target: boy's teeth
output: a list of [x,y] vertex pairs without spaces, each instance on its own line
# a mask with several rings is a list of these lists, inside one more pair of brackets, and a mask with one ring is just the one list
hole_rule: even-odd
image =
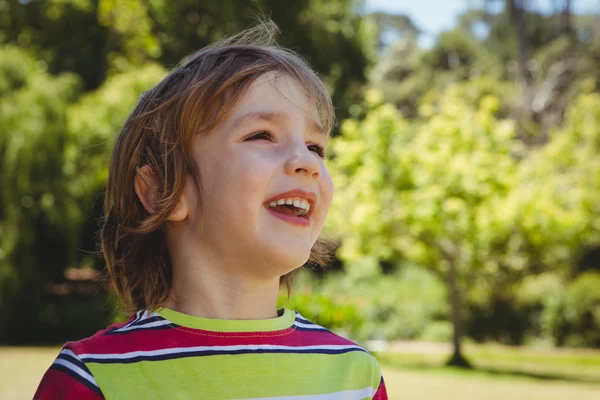
[[309,202],[307,200],[299,198],[288,198],[284,199],[280,199],[276,201],[269,202],[269,207],[275,207],[281,205],[291,205],[299,209],[298,215],[303,215],[309,212],[311,207]]

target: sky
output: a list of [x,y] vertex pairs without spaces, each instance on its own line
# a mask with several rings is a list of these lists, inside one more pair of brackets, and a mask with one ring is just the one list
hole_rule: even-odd
[[[442,31],[450,29],[455,25],[458,14],[459,15],[469,8],[480,7],[484,0],[365,0],[367,11],[384,11],[390,13],[406,14],[410,16],[415,24],[426,33],[418,40],[422,46],[429,47],[433,44],[435,35]],[[596,0],[573,0],[573,9],[575,13],[593,12],[600,13],[600,1]],[[548,11],[552,10],[554,0],[529,0],[538,9]]]

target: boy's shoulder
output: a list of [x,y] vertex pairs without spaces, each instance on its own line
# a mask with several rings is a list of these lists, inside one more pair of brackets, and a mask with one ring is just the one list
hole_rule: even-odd
[[297,311],[295,311],[296,315],[294,326],[295,330],[312,335],[316,335],[319,333],[320,340],[316,339],[324,345],[331,345],[333,350],[339,350],[339,352],[352,351],[358,350],[368,356],[367,358],[371,360],[378,365],[375,357],[371,355],[369,351],[357,343],[345,337],[335,333],[328,329],[304,317]]
[[315,342],[323,347],[321,353],[334,354],[351,353],[352,357],[344,359],[347,364],[344,366],[350,370],[361,371],[357,374],[371,380],[372,388],[378,388],[382,380],[381,368],[376,358],[368,351],[355,342],[331,331],[309,320],[296,311],[296,316],[294,324],[296,331],[301,331],[298,333],[312,336],[314,341],[314,335],[319,335]]
[[340,335],[335,333],[328,329],[316,323],[305,317],[299,312],[295,310],[295,319],[293,327],[294,327],[296,331],[305,332],[317,333],[318,332],[323,333],[322,337],[327,340],[332,342],[336,344],[343,345],[354,346],[366,352],[368,352],[359,345],[353,341]]
[[77,355],[86,354],[93,354],[129,350],[129,347],[134,347],[142,338],[141,331],[148,329],[164,328],[168,328],[169,322],[155,313],[142,310],[132,315],[125,321],[112,324],[88,337],[65,343],[64,348],[70,350]]

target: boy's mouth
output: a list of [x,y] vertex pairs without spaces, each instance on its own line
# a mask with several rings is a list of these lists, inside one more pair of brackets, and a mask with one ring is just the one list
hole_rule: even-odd
[[289,198],[283,198],[276,201],[271,201],[267,206],[274,211],[289,215],[303,216],[307,216],[310,212],[311,206],[309,201],[304,199],[288,197]]
[[267,201],[265,205],[268,211],[275,216],[280,218],[288,222],[304,225],[309,224],[309,219],[313,209],[316,197],[313,193],[309,193],[297,190],[281,194]]

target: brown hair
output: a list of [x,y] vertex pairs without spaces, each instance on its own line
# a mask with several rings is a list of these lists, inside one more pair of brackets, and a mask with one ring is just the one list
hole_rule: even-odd
[[[107,280],[118,295],[125,310],[154,309],[166,300],[170,290],[172,273],[163,227],[165,221],[174,209],[183,191],[186,174],[194,172],[190,152],[190,141],[196,134],[206,134],[231,112],[237,101],[254,80],[266,72],[275,71],[290,75],[297,80],[315,102],[323,126],[330,133],[334,122],[334,113],[329,94],[324,84],[301,57],[289,50],[278,47],[273,40],[279,31],[273,22],[267,21],[237,35],[220,41],[194,53],[173,70],[155,87],[142,95],[138,104],[125,123],[114,145],[105,197],[103,225],[100,232],[101,248],[107,267]],[[142,176],[157,192],[156,210],[151,215],[147,212],[134,191],[134,179],[140,167],[149,165],[153,176]],[[330,246],[320,238],[312,248],[309,263],[324,265],[331,253]],[[280,277],[280,285],[285,286],[289,295],[292,286],[294,271]]]

